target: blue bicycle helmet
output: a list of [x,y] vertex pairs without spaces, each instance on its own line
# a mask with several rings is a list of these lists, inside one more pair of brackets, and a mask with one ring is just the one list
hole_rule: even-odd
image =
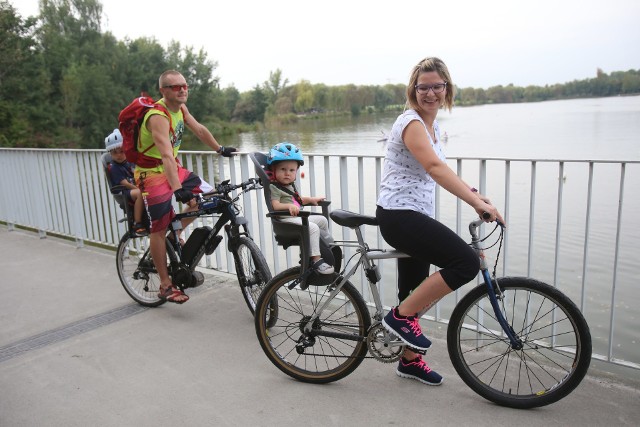
[[290,160],[297,161],[300,166],[304,165],[304,161],[302,153],[300,149],[296,145],[286,142],[276,144],[269,152],[269,155],[267,159],[267,165],[271,165],[276,162],[282,161],[286,161]]

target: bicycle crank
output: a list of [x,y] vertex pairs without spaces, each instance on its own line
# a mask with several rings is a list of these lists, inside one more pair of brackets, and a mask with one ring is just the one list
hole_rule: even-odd
[[383,363],[390,363],[398,361],[404,352],[406,345],[394,335],[390,333],[384,328],[380,322],[378,322],[369,329],[367,336],[367,344],[369,352],[373,357],[375,359]]

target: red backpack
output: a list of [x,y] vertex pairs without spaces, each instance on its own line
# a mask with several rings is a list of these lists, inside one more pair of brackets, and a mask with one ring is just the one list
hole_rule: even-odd
[[171,120],[171,116],[166,108],[162,105],[156,103],[150,96],[142,96],[135,99],[119,113],[119,129],[123,138],[123,150],[125,153],[127,161],[142,167],[149,168],[158,166],[162,164],[162,160],[145,155],[146,152],[154,146],[152,145],[141,151],[140,140],[140,128],[147,112],[151,109],[155,109],[161,111],[169,118],[170,124],[170,131],[173,136],[174,132]]

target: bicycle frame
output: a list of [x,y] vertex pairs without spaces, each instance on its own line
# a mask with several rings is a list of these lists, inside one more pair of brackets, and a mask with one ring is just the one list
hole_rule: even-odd
[[[220,215],[206,239],[202,245],[194,259],[194,266],[198,263],[204,254],[205,248],[211,240],[218,236],[224,226],[228,239],[228,248],[230,252],[233,248],[232,245],[235,238],[241,235],[248,235],[247,225],[247,220],[243,216],[238,216],[235,210],[233,201],[221,199],[219,202],[227,204],[226,208]],[[196,218],[206,216],[214,216],[206,210],[208,209],[198,209],[200,210],[176,214],[170,226],[170,231],[174,236],[174,242],[177,241],[177,237],[178,231],[182,229],[181,219]],[[182,251],[180,245],[175,245],[174,249],[181,260],[182,258]],[[243,231],[239,230],[242,225]]]
[[[199,248],[191,264],[191,271],[199,263],[212,240],[219,239],[212,244],[215,251],[222,238],[219,234],[223,227],[227,235],[228,251],[233,252],[237,240],[241,235],[249,236],[246,217],[239,216],[235,204],[242,194],[248,191],[259,188],[257,180],[251,179],[247,182],[237,185],[230,184],[226,181],[218,186],[217,190],[209,193],[197,195],[199,207],[197,210],[176,214],[168,228],[169,235],[173,235],[172,247],[179,260],[178,265],[172,265],[173,269],[183,267],[183,258],[182,247],[179,243],[178,234],[183,228],[182,223],[183,219],[220,215],[209,234]],[[212,207],[205,205],[207,201],[214,200],[206,197],[214,197],[220,203],[226,205],[221,213],[219,206]],[[229,193],[236,189],[243,189],[234,197],[230,197]],[[141,264],[145,257],[140,260]]]
[[[348,241],[338,240],[334,242],[337,246],[355,248],[356,252],[360,254],[358,261],[352,266],[346,274],[338,276],[335,287],[332,291],[329,296],[304,326],[304,331],[308,333],[311,332],[313,323],[320,315],[333,298],[337,295],[344,284],[353,276],[361,265],[367,277],[376,309],[373,318],[379,321],[382,319],[383,307],[381,299],[376,283],[380,281],[381,277],[377,265],[374,264],[374,260],[384,259],[403,258],[410,256],[394,249],[390,250],[378,249],[370,249],[368,245],[364,240],[363,234],[360,226],[359,226],[352,229],[356,232],[357,239]],[[335,336],[336,335],[325,331],[318,334],[321,335]],[[342,337],[348,339],[353,339],[352,335]],[[344,272],[348,268],[347,262],[344,267]],[[358,337],[362,340],[366,337]]]
[[[353,228],[358,240],[342,241],[335,241],[336,245],[355,248],[356,252],[360,254],[358,261],[344,274],[338,276],[335,286],[328,297],[304,326],[304,332],[311,333],[314,322],[320,315],[330,302],[339,292],[342,286],[353,276],[361,265],[368,280],[371,293],[376,309],[373,318],[379,322],[383,316],[383,307],[376,283],[380,281],[381,277],[377,266],[373,261],[383,259],[393,259],[409,257],[408,255],[396,250],[370,249],[363,236],[361,225]],[[480,239],[478,235],[478,229],[484,222],[481,218],[469,224],[469,230],[472,238],[471,245],[478,255],[480,262],[480,272],[487,287],[490,300],[496,318],[509,339],[513,349],[522,349],[523,343],[507,322],[500,309],[497,296],[490,275],[483,249],[479,245]],[[348,339],[354,339],[353,335],[338,334],[325,331],[321,332],[316,331],[319,335],[338,336]],[[345,265],[344,271],[349,267]]]

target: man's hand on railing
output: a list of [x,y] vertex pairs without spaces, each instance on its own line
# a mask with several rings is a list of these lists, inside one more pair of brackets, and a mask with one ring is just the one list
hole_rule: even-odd
[[229,157],[233,156],[233,153],[237,151],[237,149],[233,147],[228,147],[220,146],[220,148],[217,152],[224,157]]

